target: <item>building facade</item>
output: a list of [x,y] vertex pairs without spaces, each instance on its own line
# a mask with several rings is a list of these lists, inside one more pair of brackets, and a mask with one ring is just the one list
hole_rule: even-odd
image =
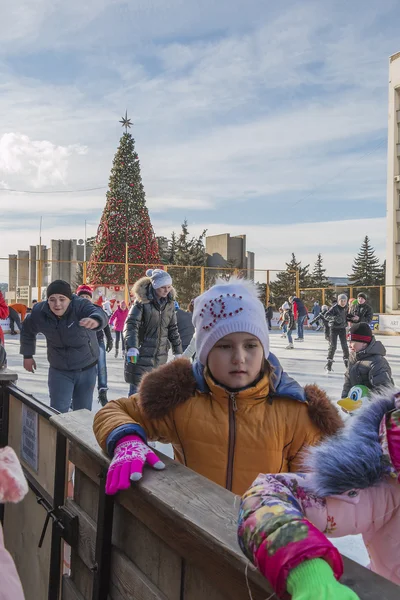
[[386,264],[386,283],[385,306],[386,312],[393,313],[400,312],[400,52],[390,57],[389,70],[389,94],[388,127],[388,159],[387,182],[387,241]]
[[254,279],[255,260],[255,256],[254,252],[248,252],[246,248],[246,235],[232,236],[228,233],[206,237],[206,244],[207,266],[212,267],[220,267],[224,268],[231,267],[246,271],[246,276],[251,279]]
[[[84,244],[78,244],[76,239],[70,240],[51,240],[49,247],[42,245],[40,250],[39,246],[30,246],[28,250],[18,250],[17,254],[9,255],[9,267],[8,290],[5,297],[9,303],[19,302],[30,305],[33,299],[41,300],[49,283],[57,279],[67,280],[74,287],[79,277],[80,264],[84,259]],[[92,251],[92,246],[86,246],[86,257],[88,261]],[[41,289],[39,294],[39,268],[41,264]]]

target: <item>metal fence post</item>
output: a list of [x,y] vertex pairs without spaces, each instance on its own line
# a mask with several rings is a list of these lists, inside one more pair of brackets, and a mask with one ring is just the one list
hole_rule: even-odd
[[201,268],[201,281],[200,286],[201,294],[203,294],[205,290],[205,268],[203,265]]
[[267,276],[266,293],[266,305],[267,307],[270,297],[270,272],[271,271],[267,270]]
[[83,284],[86,284],[87,282],[87,261],[84,261],[83,264]]
[[296,270],[296,296],[299,297],[300,295],[300,285],[299,274],[300,276],[299,270]]

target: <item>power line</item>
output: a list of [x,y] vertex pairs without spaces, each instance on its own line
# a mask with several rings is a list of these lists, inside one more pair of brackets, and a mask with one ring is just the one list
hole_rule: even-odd
[[[351,169],[354,165],[349,165],[349,166],[339,171],[334,175],[328,179],[315,186],[311,191],[294,203],[289,207],[293,207],[299,204],[314,194],[317,190],[336,179],[341,175]],[[377,150],[384,144],[385,144],[387,140],[386,138],[382,138],[373,148],[357,158],[356,162],[370,155]]]
[[11,188],[0,188],[0,192],[11,192],[27,194],[64,194],[84,192],[103,190],[108,188],[108,186],[98,186],[100,187],[86,188],[82,189],[66,190],[55,190],[51,191],[47,190],[46,191],[34,190],[19,190]]

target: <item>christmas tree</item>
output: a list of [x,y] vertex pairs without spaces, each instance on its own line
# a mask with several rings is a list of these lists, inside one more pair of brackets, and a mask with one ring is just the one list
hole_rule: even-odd
[[349,276],[350,283],[354,286],[368,286],[379,285],[382,280],[382,267],[379,262],[379,258],[375,254],[374,248],[370,244],[369,236],[365,236],[365,237],[358,254],[355,258],[352,267],[352,272]]
[[[128,131],[132,123],[126,116],[120,121],[125,128],[125,132],[122,136],[112,166],[106,203],[98,229],[93,251],[88,267],[88,280],[93,285],[115,285],[122,284],[125,279],[125,269],[124,264],[101,264],[104,263],[125,263],[127,250],[129,263],[148,265],[159,265],[160,261],[157,241],[151,223],[145,201],[145,194],[141,176],[139,158],[135,148],[135,142],[133,137]],[[129,266],[129,283],[133,282],[145,273],[146,267]]]

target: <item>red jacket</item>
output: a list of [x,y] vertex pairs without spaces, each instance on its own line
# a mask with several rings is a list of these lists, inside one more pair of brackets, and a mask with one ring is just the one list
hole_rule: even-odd
[[[9,314],[9,310],[8,306],[5,301],[1,291],[0,292],[0,319],[5,319],[7,318]],[[0,325],[0,343],[4,345],[4,334],[2,329]]]

